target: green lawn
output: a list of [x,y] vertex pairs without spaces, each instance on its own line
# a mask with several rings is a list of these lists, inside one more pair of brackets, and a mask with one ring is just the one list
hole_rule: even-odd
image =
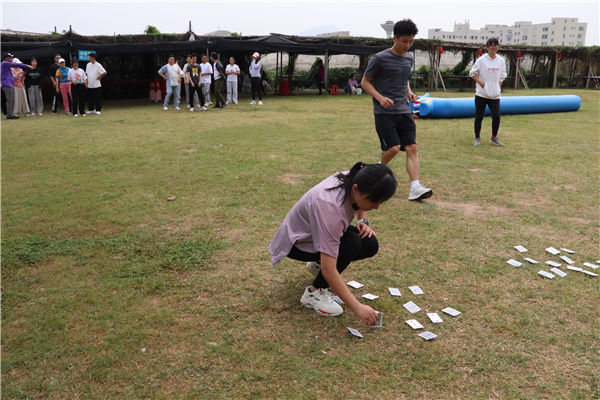
[[[368,217],[381,243],[377,257],[351,265],[343,277],[366,285],[355,294],[373,293],[382,297],[368,304],[385,313],[382,329],[368,329],[350,312],[336,318],[324,318],[298,304],[310,277],[302,264],[288,259],[273,268],[267,246],[285,215],[306,190],[334,172],[350,168],[356,161],[378,162],[380,153],[369,96],[319,96],[265,97],[263,106],[253,106],[243,97],[239,105],[206,112],[164,112],[158,104],[107,103],[101,116],[79,117],[52,114],[2,123],[2,397],[11,399],[600,399],[600,279],[565,269],[563,261],[543,251],[549,246],[571,248],[577,265],[600,260],[600,92],[580,90],[506,91],[504,95],[578,94],[583,99],[580,111],[567,113],[503,116],[499,135],[504,147],[489,145],[490,117],[483,120],[482,147],[473,147],[472,119],[417,120],[422,183],[434,189],[434,197],[421,203],[407,202],[409,185],[402,153],[391,163],[400,183],[397,195]],[[546,260],[560,261],[569,276],[548,281],[537,274]],[[512,246],[521,244],[541,264],[511,267],[506,260],[523,258]],[[404,322],[414,317],[439,337],[427,343]],[[412,316],[401,305],[412,300],[424,310]],[[439,312],[445,322],[433,325],[424,312]],[[439,311],[449,305],[463,313],[455,319]],[[418,284],[426,293],[416,297],[407,288]],[[365,338],[352,338],[347,327],[359,328]],[[403,297],[391,298],[387,287],[399,287]],[[439,93],[438,97],[474,96],[470,93]]]

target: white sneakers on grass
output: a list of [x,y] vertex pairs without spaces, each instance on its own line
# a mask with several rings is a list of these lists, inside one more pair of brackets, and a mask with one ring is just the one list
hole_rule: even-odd
[[258,104],[260,105],[263,105],[263,102],[261,101],[260,100]]
[[412,187],[411,188],[409,198],[410,201],[421,200],[426,199],[432,196],[434,194],[433,193],[432,189],[424,187],[423,185],[419,184]]
[[256,103],[255,99],[254,101],[253,99],[250,104],[253,105],[257,104]]
[[307,287],[300,301],[301,304],[308,308],[312,308],[319,314],[323,316],[337,316],[343,314],[343,309],[333,298],[333,294],[327,289],[317,289],[311,293],[310,287]]
[[321,268],[320,263],[311,261],[306,264],[306,270],[314,276],[317,277],[321,270]]

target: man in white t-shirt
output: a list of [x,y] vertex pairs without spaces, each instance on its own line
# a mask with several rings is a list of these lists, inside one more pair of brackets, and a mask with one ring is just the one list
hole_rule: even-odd
[[200,70],[201,68],[201,80],[200,80],[203,96],[204,94],[205,103],[207,106],[212,104],[210,97],[211,77],[213,73],[212,64],[208,63],[207,56],[203,55],[201,59]]
[[176,111],[180,111],[179,105],[181,88],[180,84],[182,80],[183,72],[179,65],[175,63],[175,58],[171,55],[168,59],[168,64],[164,65],[157,73],[166,81],[166,94],[164,102],[164,110],[168,111],[168,105],[171,95],[173,95],[174,101],[174,107]]
[[86,67],[86,74],[88,78],[88,83],[89,109],[88,114],[94,114],[100,115],[102,107],[101,102],[101,79],[108,74],[107,72],[100,63],[96,61],[97,56],[95,52],[88,55],[89,61]]

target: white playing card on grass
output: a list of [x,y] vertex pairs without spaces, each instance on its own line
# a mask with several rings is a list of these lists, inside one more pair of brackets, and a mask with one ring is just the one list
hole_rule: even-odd
[[542,270],[541,270],[537,273],[547,278],[552,279],[556,276],[546,271]]
[[340,297],[336,295],[334,297],[333,295],[333,299],[338,303],[341,304],[345,304]]
[[547,247],[549,248],[544,249],[548,252],[554,255],[556,255],[560,254],[560,251],[556,249],[553,247]]
[[410,302],[404,304],[403,306],[410,312],[414,314],[415,313],[420,311],[421,310],[414,302],[410,301]]
[[436,323],[442,323],[443,321],[440,316],[436,313],[427,313],[428,317],[430,318],[431,322]]
[[358,282],[354,281],[351,281],[347,283],[347,285],[352,287],[356,289],[358,289],[364,286],[364,285]]
[[378,316],[377,320],[375,324],[371,326],[373,328],[377,328],[382,327],[382,312],[376,311],[378,315]]
[[362,297],[370,300],[374,300],[380,297],[369,293],[367,294],[362,295]]
[[553,267],[557,267],[557,268],[561,266],[562,265],[553,261],[546,261],[545,263]]
[[461,312],[452,308],[448,307],[442,310],[442,312],[443,312],[450,315],[455,317],[461,314]]
[[524,247],[522,245],[518,245],[513,247],[518,250],[520,252],[527,252],[528,250]]
[[574,264],[574,260],[573,262],[569,257],[565,256],[560,256],[560,258],[564,261],[569,264]]
[[437,337],[438,336],[434,334],[429,331],[426,331],[418,335],[419,336],[428,341],[433,339]]
[[567,269],[581,272],[583,271],[583,269],[579,267],[569,266],[571,265],[567,266]]
[[564,251],[571,254],[575,254],[575,251],[565,248],[561,248],[560,250]]
[[511,259],[507,261],[507,263],[513,266],[518,267],[522,265],[522,263],[513,259]]
[[580,271],[588,275],[595,277],[599,276],[599,274],[591,272],[591,271],[584,270]]
[[524,260],[532,264],[536,264],[539,262],[535,260],[530,258],[524,258]]
[[363,338],[362,334],[357,330],[353,328],[347,327],[348,330],[355,336],[361,338]]
[[409,288],[413,293],[413,294],[417,295],[424,294],[424,293],[420,288],[419,286],[410,286]]
[[600,265],[596,265],[591,263],[586,262],[584,263],[583,264],[583,265],[591,268],[596,269],[600,268]]
[[401,296],[401,293],[399,289],[397,288],[391,288],[390,286],[389,290],[391,295],[394,296]]
[[407,320],[406,323],[411,327],[414,329],[423,329],[424,327],[416,320]]
[[561,277],[563,277],[567,276],[567,274],[559,269],[557,268],[552,268],[551,271],[557,275]]

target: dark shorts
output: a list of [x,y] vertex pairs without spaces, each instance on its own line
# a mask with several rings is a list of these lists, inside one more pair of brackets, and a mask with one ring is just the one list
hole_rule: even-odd
[[416,144],[416,126],[412,114],[379,114],[375,116],[375,127],[380,140],[382,151],[386,151],[392,147],[400,145],[401,146],[400,150],[405,151],[404,147],[410,145]]

